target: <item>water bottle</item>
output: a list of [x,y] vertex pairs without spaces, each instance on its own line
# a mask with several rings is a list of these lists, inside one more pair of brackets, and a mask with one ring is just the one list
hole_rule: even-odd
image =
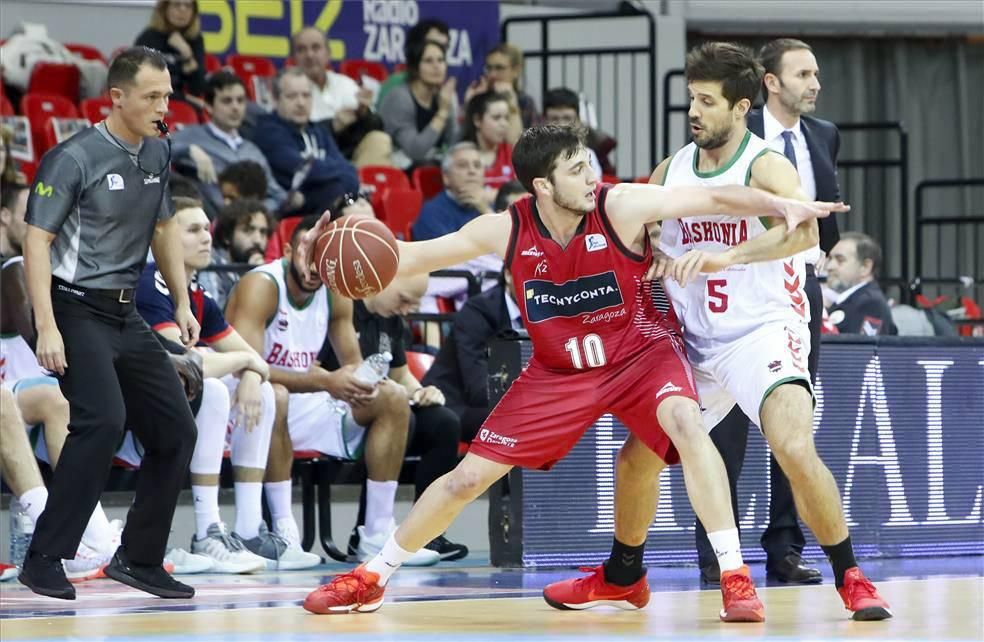
[[12,498],[9,506],[10,530],[10,563],[21,567],[33,536],[34,525],[30,517],[16,498]]
[[[388,375],[392,356],[390,352],[387,351],[371,355],[365,359],[359,366],[354,373],[354,377],[360,382],[371,386],[375,386],[383,380]],[[346,402],[332,398],[331,402],[334,411],[339,414],[345,414],[349,412],[350,408]]]

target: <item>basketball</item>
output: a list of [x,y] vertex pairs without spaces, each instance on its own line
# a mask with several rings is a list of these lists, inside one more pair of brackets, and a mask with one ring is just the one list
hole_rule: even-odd
[[395,275],[399,264],[399,252],[395,238],[387,226],[375,218],[359,215],[349,215],[332,222],[318,239],[315,245],[314,259],[320,278],[332,292],[351,299],[362,299],[376,295],[390,283]]

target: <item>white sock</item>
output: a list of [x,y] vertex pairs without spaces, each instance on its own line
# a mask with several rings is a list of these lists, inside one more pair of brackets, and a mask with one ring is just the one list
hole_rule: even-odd
[[367,500],[365,526],[366,534],[371,536],[385,530],[389,525],[394,516],[394,509],[395,497],[398,486],[398,481],[379,481],[367,480]]
[[293,519],[291,491],[291,480],[274,482],[266,482],[263,484],[272,519],[275,522],[280,519],[287,518]]
[[218,486],[191,485],[193,498],[196,527],[196,539],[201,540],[207,536],[207,529],[211,524],[221,522],[218,504]]
[[380,586],[385,586],[390,578],[402,564],[413,556],[415,552],[406,551],[398,545],[395,539],[395,534],[390,534],[381,551],[366,564],[366,569],[371,572],[378,573],[380,578],[379,582]]
[[26,514],[30,517],[32,524],[36,524],[46,505],[48,494],[46,487],[42,485],[31,489],[27,491],[21,496],[16,499],[22,506]]
[[108,519],[100,503],[97,502],[88,522],[85,530],[82,536],[82,542],[91,549],[102,552],[111,552],[114,547],[112,541],[113,531]]
[[243,538],[247,540],[257,537],[259,525],[262,519],[261,501],[262,487],[262,482],[234,482],[236,510],[236,519],[234,531]]
[[718,531],[707,534],[709,542],[712,546],[717,557],[719,567],[721,572],[737,570],[743,565],[743,561],[741,553],[739,534],[737,528],[734,528],[726,530]]

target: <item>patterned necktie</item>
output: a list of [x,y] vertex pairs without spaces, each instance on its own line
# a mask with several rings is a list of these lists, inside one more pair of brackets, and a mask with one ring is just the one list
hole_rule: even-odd
[[782,137],[784,141],[783,153],[790,161],[794,167],[798,169],[795,152],[792,142],[793,132],[789,130],[782,131]]

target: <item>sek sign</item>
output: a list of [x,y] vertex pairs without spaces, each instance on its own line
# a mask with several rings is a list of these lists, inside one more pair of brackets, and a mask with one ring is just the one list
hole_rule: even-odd
[[[883,339],[880,343],[844,340],[823,344],[814,428],[818,451],[834,475],[843,496],[843,507],[858,555],[899,555],[984,554],[984,523],[982,519],[984,432],[984,343],[972,341],[936,343],[927,340]],[[528,566],[596,563],[607,556],[614,527],[614,469],[617,452],[627,434],[625,428],[609,415],[598,421],[566,459],[548,473],[522,471],[522,563]],[[693,517],[679,466],[664,471],[661,480],[659,509],[645,551],[649,563],[695,561]],[[768,451],[760,433],[752,428],[738,497],[743,551],[748,560],[764,559],[758,540],[768,521],[769,485]],[[808,556],[822,556],[812,536],[806,528]]]
[[336,0],[267,0],[263,1],[199,0],[206,51],[220,55],[235,53],[268,57],[279,61],[290,56],[290,36],[307,26],[313,26],[328,34],[331,57],[335,64],[346,59],[361,59],[385,63],[390,68],[405,61],[404,52],[407,31],[422,19],[434,18],[442,20],[450,26],[450,40],[447,56],[450,73],[459,77],[459,88],[482,74],[485,53],[499,42],[499,1],[479,0],[472,1],[450,0],[439,1],[387,0],[346,1]]

